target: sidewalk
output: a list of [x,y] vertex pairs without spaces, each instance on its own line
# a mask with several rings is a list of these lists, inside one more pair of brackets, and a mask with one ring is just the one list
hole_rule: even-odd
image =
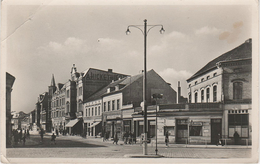
[[[169,147],[168,146],[167,148],[205,148],[220,149],[251,149],[252,147],[251,145],[245,146],[247,145],[223,145],[225,146],[218,145],[220,146],[212,145],[197,145],[175,144],[169,144]],[[109,143],[113,144],[113,140],[108,140],[103,142],[103,138],[88,137],[85,139],[90,140],[92,140],[96,142]],[[141,146],[141,144],[139,143],[134,144],[130,145],[128,144],[124,144],[124,141],[119,140],[118,143],[118,145],[131,146]],[[164,148],[166,148],[167,147],[165,146],[165,144],[157,144],[157,147]],[[156,147],[155,143],[148,143],[148,147]],[[74,137],[78,137],[76,136],[71,136]]]

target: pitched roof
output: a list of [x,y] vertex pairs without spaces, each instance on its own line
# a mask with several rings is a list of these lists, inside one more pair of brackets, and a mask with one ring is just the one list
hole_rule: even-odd
[[118,81],[112,82],[108,85],[99,90],[93,94],[91,95],[93,96],[91,96],[84,101],[85,102],[87,102],[95,100],[100,99],[103,94],[106,93],[108,88],[113,87],[117,85],[121,82],[127,78],[126,76],[125,78],[117,80]]
[[249,39],[245,41],[246,42],[237,47],[221,55],[208,63],[192,76],[188,79],[187,80],[187,81],[191,80],[196,77],[212,69],[218,67],[215,65],[219,62],[224,62],[236,60],[240,59],[245,59],[252,58],[252,39]]

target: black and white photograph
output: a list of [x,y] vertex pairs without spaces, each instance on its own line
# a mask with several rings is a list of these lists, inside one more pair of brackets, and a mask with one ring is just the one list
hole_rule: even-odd
[[210,1],[196,0],[164,0],[160,1],[134,0],[96,0],[74,0],[24,0],[1,0],[1,7],[1,126],[1,163],[199,163],[257,163],[259,159],[259,96],[259,74],[258,1],[250,0],[214,0]]

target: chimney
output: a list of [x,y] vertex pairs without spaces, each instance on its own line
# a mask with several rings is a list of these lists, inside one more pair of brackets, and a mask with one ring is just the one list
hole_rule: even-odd
[[177,103],[179,104],[180,103],[181,93],[180,81],[178,81],[178,94],[177,99],[178,99]]
[[108,69],[108,72],[111,73],[112,73],[113,70],[112,69]]

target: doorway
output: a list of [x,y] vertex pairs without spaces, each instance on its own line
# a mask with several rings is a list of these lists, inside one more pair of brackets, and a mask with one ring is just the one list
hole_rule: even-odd
[[221,137],[222,135],[222,129],[221,131],[222,125],[222,119],[211,119],[211,144],[216,144],[218,141],[218,135],[219,133]]

